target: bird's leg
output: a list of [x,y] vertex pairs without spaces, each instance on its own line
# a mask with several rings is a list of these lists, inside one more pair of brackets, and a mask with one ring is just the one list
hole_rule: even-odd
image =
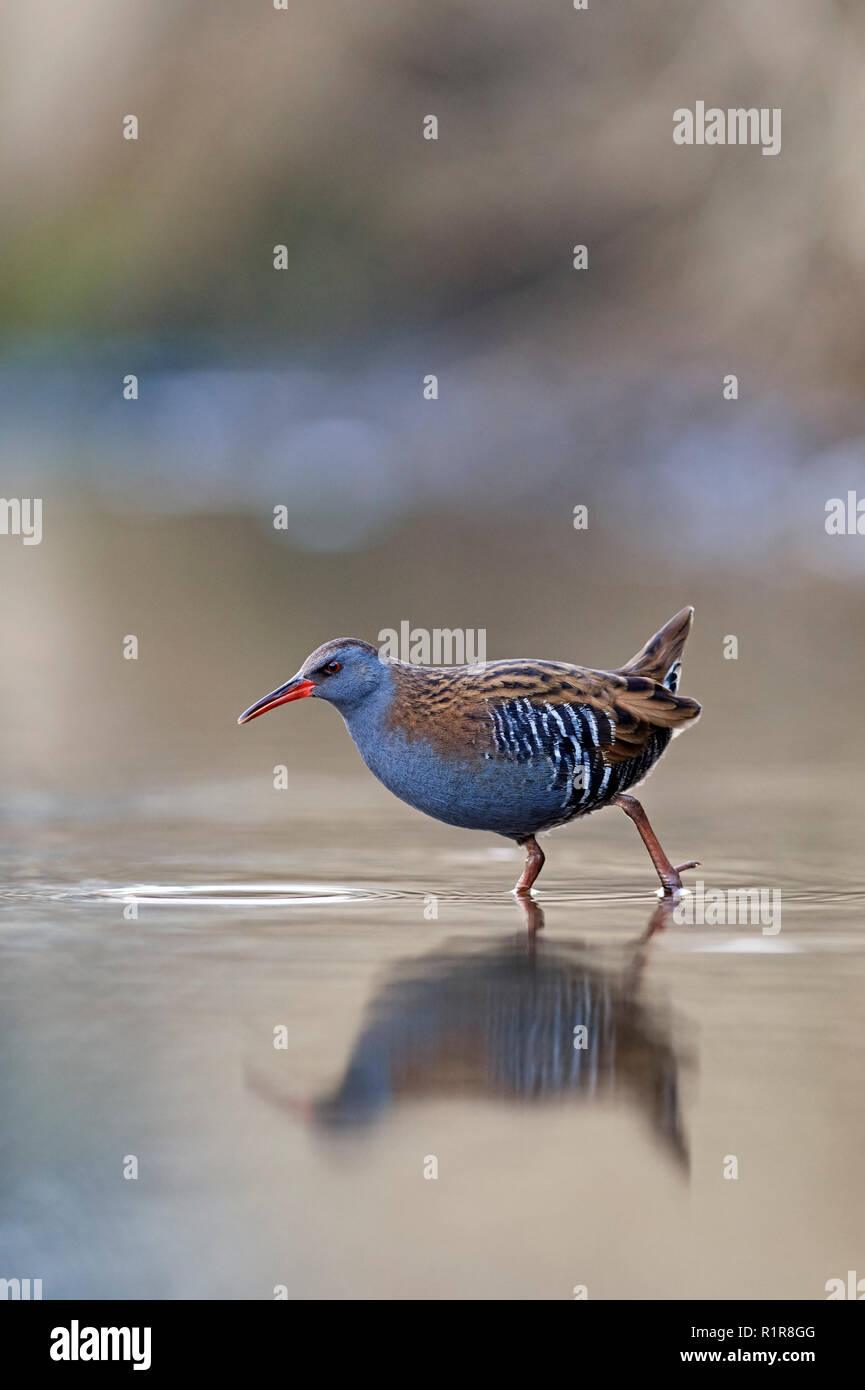
[[671,894],[682,887],[680,873],[685,870],[698,867],[700,861],[690,861],[674,868],[665,854],[653,830],[641,804],[637,799],[629,795],[619,794],[612,799],[613,804],[618,805],[635,824],[648,851],[660,880],[665,894]]
[[517,896],[526,897],[530,895],[531,889],[541,870],[545,861],[545,857],[534,836],[530,836],[521,842],[527,850],[527,857],[523,872],[513,891]]

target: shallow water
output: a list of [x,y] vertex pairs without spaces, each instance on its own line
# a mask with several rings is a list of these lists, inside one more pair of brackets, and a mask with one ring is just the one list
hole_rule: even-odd
[[[301,1298],[565,1298],[585,1284],[589,1297],[823,1298],[825,1281],[863,1267],[865,894],[858,873],[858,789],[841,774],[813,781],[806,806],[800,769],[767,777],[743,799],[733,774],[699,787],[673,769],[646,788],[644,802],[671,857],[703,861],[691,884],[780,890],[780,931],[765,932],[759,922],[686,925],[659,911],[650,863],[630,823],[613,810],[549,836],[534,928],[510,893],[521,855],[497,838],[449,830],[404,809],[363,776],[293,780],[291,798],[244,783],[180,787],[145,799],[16,806],[5,854],[2,926],[3,1276],[42,1278],[45,1297],[271,1298],[276,1285]],[[123,1178],[128,1155],[138,1158],[138,1179]]]

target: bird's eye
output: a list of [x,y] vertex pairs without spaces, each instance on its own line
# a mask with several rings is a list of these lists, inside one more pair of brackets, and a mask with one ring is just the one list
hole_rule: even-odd
[[335,675],[342,669],[340,663],[336,661],[331,661],[325,665],[324,670],[327,675]]

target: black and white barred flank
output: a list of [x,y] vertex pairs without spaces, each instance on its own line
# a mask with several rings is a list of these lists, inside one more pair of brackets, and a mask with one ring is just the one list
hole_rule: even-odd
[[642,780],[663,752],[671,738],[671,729],[665,728],[653,729],[641,754],[613,763],[606,761],[602,749],[614,745],[616,736],[615,722],[605,712],[589,705],[562,703],[533,703],[524,697],[489,706],[497,751],[519,764],[544,759],[550,764],[550,788],[562,792],[562,818],[567,819],[599,809],[615,796]]

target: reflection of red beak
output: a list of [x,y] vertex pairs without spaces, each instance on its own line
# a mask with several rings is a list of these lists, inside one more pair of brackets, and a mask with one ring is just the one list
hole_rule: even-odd
[[284,685],[278,688],[250,707],[238,718],[238,724],[243,724],[283,704],[309,696],[316,687],[313,681],[297,676]]
[[315,1117],[315,1103],[311,1098],[282,1094],[265,1079],[257,1076],[246,1067],[246,1084],[250,1090],[293,1115],[306,1125],[311,1125]]

